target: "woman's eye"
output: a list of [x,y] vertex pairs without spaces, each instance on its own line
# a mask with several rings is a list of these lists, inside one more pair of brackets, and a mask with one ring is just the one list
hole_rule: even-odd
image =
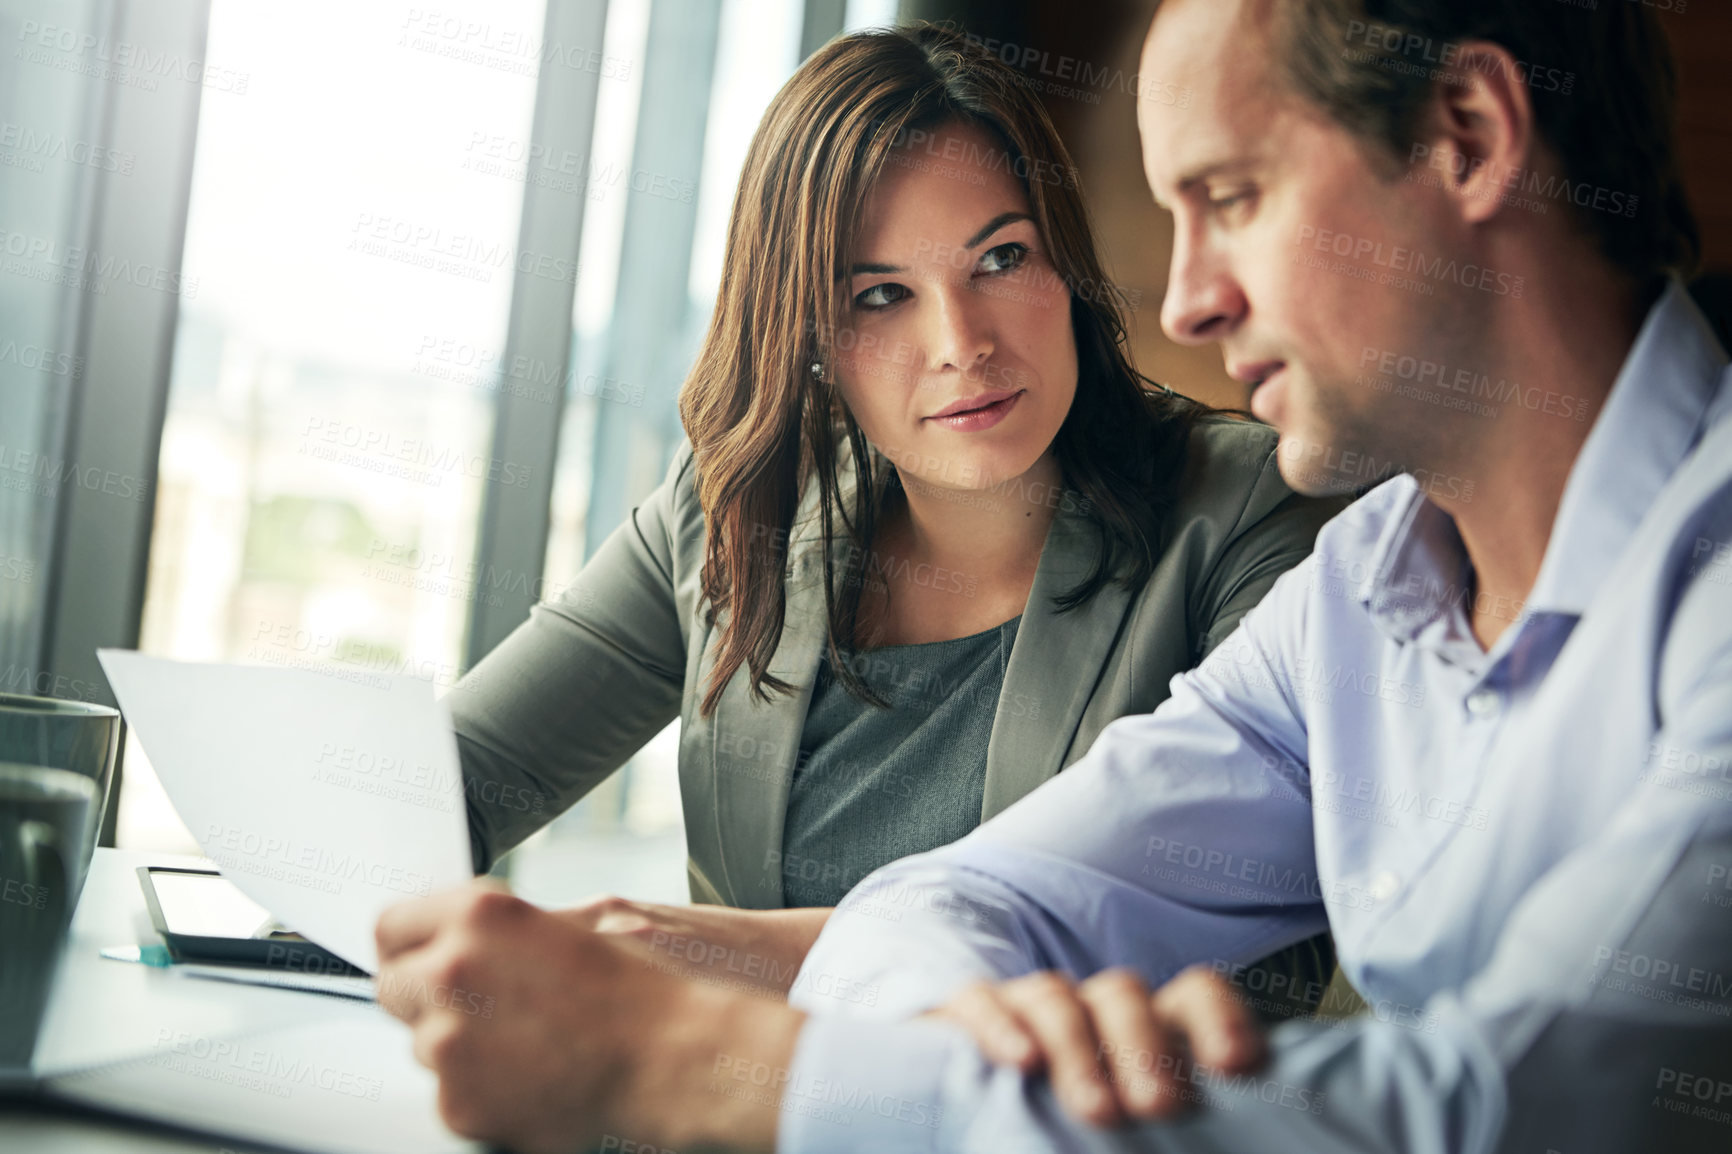
[[1239,190],[1233,192],[1211,196],[1208,201],[1208,205],[1212,210],[1219,211],[1230,209],[1250,202],[1254,194],[1251,190]]
[[995,247],[983,255],[980,265],[981,272],[990,274],[1010,271],[1021,265],[1026,258],[1029,250],[1025,245],[1013,242]]
[[859,294],[854,299],[855,306],[869,310],[883,308],[902,300],[908,292],[904,286],[894,283],[885,283],[870,287]]

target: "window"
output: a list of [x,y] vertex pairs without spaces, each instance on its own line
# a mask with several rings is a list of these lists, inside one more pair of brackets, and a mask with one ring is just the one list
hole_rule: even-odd
[[[182,303],[176,338],[140,648],[167,657],[419,674],[445,688],[457,677],[472,585],[463,581],[475,554],[480,486],[510,464],[490,461],[491,400],[499,383],[483,359],[504,344],[523,184],[487,165],[492,142],[528,136],[535,92],[542,0],[468,0],[440,5],[440,15],[336,2],[269,6],[214,0],[207,55],[249,76],[244,97],[201,102],[183,272],[200,290]],[[122,846],[193,850],[135,741],[128,748],[118,836]]]
[[[0,72],[0,240],[0,428],[0,693],[95,698],[89,686],[60,677],[39,658],[49,595],[51,540],[57,505],[70,466],[62,451],[70,394],[84,376],[85,359],[77,348],[77,321],[87,290],[67,286],[66,255],[86,248],[87,204],[99,173],[112,169],[123,188],[137,157],[104,148],[99,130],[101,83],[53,66],[57,57],[36,48],[21,19],[16,39],[24,42]],[[83,31],[97,25],[96,5],[86,0],[59,5],[54,14],[55,27]]]
[[[682,437],[674,402],[715,304],[729,214],[749,142],[768,104],[800,63],[803,11],[801,0],[724,0],[720,7],[713,75],[707,89],[685,93],[683,101],[650,101],[647,115],[702,120],[701,148],[674,177],[694,182],[688,252],[630,252],[625,246],[652,233],[629,228],[625,198],[592,200],[582,243],[584,258],[573,322],[573,379],[560,439],[544,586],[553,592],[660,481]],[[677,722],[582,802],[513,853],[510,872],[518,890],[542,900],[567,902],[604,891],[669,902],[686,901],[683,822],[677,788]],[[647,136],[657,145],[670,133],[640,119],[641,97],[621,93],[611,109],[605,93],[598,119],[594,171],[605,174],[642,170],[632,146]],[[614,0],[609,9],[608,51],[647,58],[661,47],[650,42],[650,0]],[[623,260],[653,286],[641,295],[653,302],[677,299],[679,309],[617,307]],[[892,24],[896,0],[855,0],[847,6],[844,30]],[[645,349],[673,349],[663,358],[631,355]]]

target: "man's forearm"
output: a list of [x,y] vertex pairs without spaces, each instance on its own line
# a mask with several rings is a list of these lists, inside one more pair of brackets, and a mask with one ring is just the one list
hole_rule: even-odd
[[690,983],[682,990],[676,1012],[664,1016],[667,1026],[641,1037],[619,1125],[628,1133],[661,1146],[679,1150],[712,1148],[747,1151],[771,1151],[776,1145],[782,1092],[789,1079],[795,1045],[806,1015],[783,1005],[756,996]]
[[785,980],[778,981],[777,986],[783,993],[787,993],[795,978],[799,969],[834,912],[833,908],[805,908],[770,912],[768,916],[780,932],[785,956],[793,961],[793,966],[785,971]]

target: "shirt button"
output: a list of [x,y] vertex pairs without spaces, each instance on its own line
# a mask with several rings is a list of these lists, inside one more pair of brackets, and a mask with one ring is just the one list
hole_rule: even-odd
[[1470,713],[1478,717],[1487,717],[1497,712],[1501,705],[1501,696],[1498,691],[1488,688],[1482,688],[1471,693],[1466,700],[1467,707]]
[[1372,880],[1369,891],[1374,900],[1380,902],[1388,901],[1399,892],[1401,881],[1400,877],[1395,872],[1388,870],[1382,870]]

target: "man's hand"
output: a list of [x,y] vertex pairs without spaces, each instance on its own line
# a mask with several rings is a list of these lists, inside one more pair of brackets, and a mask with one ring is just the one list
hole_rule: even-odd
[[1151,994],[1140,978],[1124,968],[1104,971],[1077,985],[1061,975],[1046,971],[1001,983],[975,983],[931,1015],[966,1028],[989,1061],[1031,1072],[1045,1067],[1060,1104],[1073,1115],[1096,1126],[1116,1126],[1130,1120],[1170,1118],[1183,1110],[1190,1096],[1182,1076],[1185,1060],[1235,1074],[1255,1069],[1267,1055],[1261,1028],[1227,981],[1206,967],[1191,967]]
[[375,927],[380,959],[377,981],[379,1004],[413,1027],[415,1058],[440,1076],[439,1112],[459,1134],[510,1146],[527,1154],[584,1149],[607,1133],[642,1144],[682,1148],[707,1142],[762,1149],[774,1144],[776,1109],[710,1092],[711,1075],[721,1057],[787,1067],[802,1016],[760,998],[702,987],[658,973],[635,951],[483,882],[390,908]]
[[754,988],[786,997],[802,962],[832,912],[829,908],[761,911],[708,905],[666,906],[605,896],[556,912],[557,916],[585,929],[614,936],[640,951],[654,969],[695,981],[719,983],[733,989]]

